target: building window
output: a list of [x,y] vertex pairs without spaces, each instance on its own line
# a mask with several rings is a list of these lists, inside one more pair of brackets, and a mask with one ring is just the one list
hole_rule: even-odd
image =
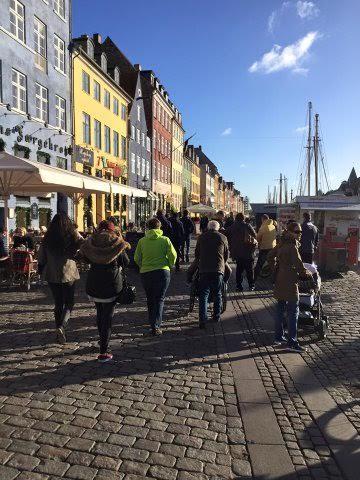
[[65,45],[64,41],[60,39],[57,35],[54,35],[54,39],[55,59],[55,68],[62,72],[63,73],[65,73]]
[[109,109],[110,109],[110,92],[105,89],[104,90],[104,106]]
[[111,136],[110,129],[109,127],[105,125],[104,128],[104,132],[105,148],[105,152],[110,153],[111,153],[111,143],[110,145],[111,140]]
[[17,0],[10,0],[10,30],[13,35],[19,40],[25,43],[25,12],[24,5]]
[[126,120],[127,109],[126,105],[122,104],[121,105],[121,118],[122,120]]
[[82,90],[87,93],[90,94],[90,77],[88,73],[86,73],[83,69],[82,74]]
[[121,137],[121,157],[122,159],[126,159],[126,137],[122,136]]
[[93,59],[94,57],[94,45],[91,39],[88,39],[87,42],[87,53],[89,57]]
[[131,139],[134,140],[135,140],[135,126],[133,125],[131,125]]
[[35,85],[36,101],[36,118],[44,122],[48,122],[48,90],[40,84],[36,83]]
[[94,119],[94,144],[97,148],[101,149],[101,122],[97,121],[99,120]]
[[145,147],[145,135],[142,131],[141,136],[141,141],[142,147]]
[[61,97],[57,95],[56,96],[56,127],[62,129],[62,130],[66,130],[66,100]]
[[136,129],[136,139],[137,143],[141,144],[140,143],[140,130],[138,129]]
[[141,107],[139,106],[137,106],[137,120],[140,121],[141,121]]
[[115,131],[113,131],[113,154],[114,156],[119,157],[119,133]]
[[107,73],[107,58],[105,54],[103,53],[102,52],[101,59],[101,67],[104,72]]
[[87,113],[83,112],[83,143],[90,144],[91,142],[91,132],[90,117]]
[[144,177],[145,177],[146,169],[146,165],[145,160],[146,159],[142,158],[142,163],[141,176]]
[[93,95],[94,99],[100,102],[101,99],[100,94],[100,85],[95,79],[93,82]]
[[120,73],[118,68],[116,67],[115,66],[114,73],[114,80],[118,85],[120,82]]
[[137,156],[137,167],[136,172],[139,177],[141,174],[141,163],[140,156]]
[[131,153],[131,173],[134,174],[135,174],[135,153]]
[[64,19],[65,19],[65,0],[54,0],[54,9],[55,13]]
[[116,98],[114,98],[113,101],[113,112],[115,115],[119,115],[119,100]]
[[151,144],[150,139],[148,136],[146,139],[146,147],[148,152],[150,152],[151,148]]
[[146,163],[146,177],[149,181],[150,177],[150,163],[148,160]]
[[36,52],[35,57],[35,63],[41,70],[46,70],[47,45],[46,44],[46,25],[41,22],[37,17],[34,17],[34,47]]
[[12,69],[12,107],[18,110],[23,113],[26,113],[27,109],[27,85],[26,76],[16,70]]

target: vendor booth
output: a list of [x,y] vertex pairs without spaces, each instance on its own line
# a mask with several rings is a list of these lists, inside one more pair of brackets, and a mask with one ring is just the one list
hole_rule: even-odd
[[330,195],[319,197],[297,197],[296,202],[298,209],[298,220],[302,221],[302,215],[305,211],[311,213],[313,219],[313,223],[318,227],[320,235],[320,243],[317,261],[322,269],[328,272],[338,272],[348,268],[352,268],[358,266],[359,258],[359,239],[360,217],[360,201],[359,197],[348,197],[344,195]]

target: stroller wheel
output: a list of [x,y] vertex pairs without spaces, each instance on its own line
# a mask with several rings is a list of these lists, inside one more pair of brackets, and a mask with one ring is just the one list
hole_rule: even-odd
[[326,338],[327,334],[327,321],[323,319],[319,321],[318,328],[318,333],[319,339],[323,339]]

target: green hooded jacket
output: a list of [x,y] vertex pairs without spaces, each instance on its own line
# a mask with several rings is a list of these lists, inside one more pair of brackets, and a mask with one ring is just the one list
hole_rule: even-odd
[[146,232],[145,237],[140,239],[136,248],[134,259],[140,269],[140,273],[150,272],[156,270],[169,270],[174,266],[177,256],[176,251],[168,237],[163,236],[163,233],[161,229],[151,229]]

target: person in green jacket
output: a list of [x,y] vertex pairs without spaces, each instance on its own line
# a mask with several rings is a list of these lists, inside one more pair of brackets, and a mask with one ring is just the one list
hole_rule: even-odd
[[149,321],[152,335],[162,335],[161,327],[165,297],[170,281],[170,270],[175,264],[177,256],[176,251],[169,238],[163,235],[160,221],[156,218],[152,218],[147,223],[147,230],[145,236],[139,240],[135,252],[134,259],[140,270],[141,278],[147,299]]

